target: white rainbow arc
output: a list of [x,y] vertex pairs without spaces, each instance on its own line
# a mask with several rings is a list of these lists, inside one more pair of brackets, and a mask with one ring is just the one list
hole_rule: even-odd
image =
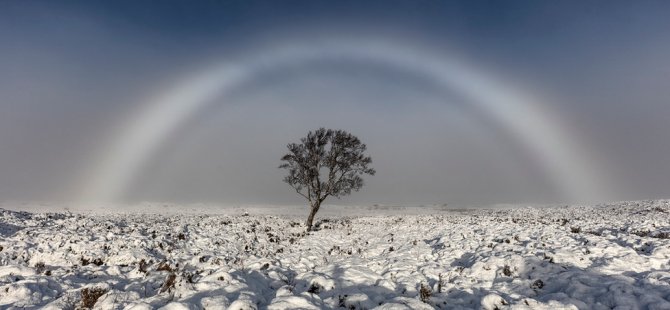
[[553,184],[566,198],[575,201],[586,200],[605,195],[601,189],[602,181],[591,159],[582,152],[585,148],[573,139],[568,139],[558,119],[554,118],[548,107],[532,99],[530,95],[507,87],[454,58],[439,57],[397,45],[354,42],[336,42],[331,44],[311,45],[292,45],[270,50],[260,55],[232,63],[222,63],[187,78],[181,83],[142,104],[134,117],[110,142],[111,148],[106,150],[95,163],[93,174],[83,177],[80,188],[79,202],[117,202],[123,199],[133,181],[162,144],[183,124],[219,96],[225,97],[227,93],[273,69],[298,65],[313,61],[333,59],[370,61],[430,78],[436,83],[463,93],[478,110],[497,122],[538,160]]

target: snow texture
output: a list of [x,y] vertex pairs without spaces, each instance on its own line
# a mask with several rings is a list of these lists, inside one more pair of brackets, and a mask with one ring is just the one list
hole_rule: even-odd
[[529,207],[469,210],[424,209],[433,214],[401,215],[385,207],[365,210],[378,215],[335,216],[321,217],[314,232],[306,233],[302,217],[263,215],[263,209],[225,214],[157,212],[73,213],[68,211],[35,213],[0,209],[0,308],[97,309],[482,309],[670,309],[670,200],[619,203],[599,206]]

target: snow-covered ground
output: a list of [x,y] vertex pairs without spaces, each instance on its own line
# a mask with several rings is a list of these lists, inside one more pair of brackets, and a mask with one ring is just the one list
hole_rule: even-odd
[[303,218],[263,208],[247,210],[231,209],[209,216],[204,211],[181,214],[157,207],[139,212],[121,211],[101,213],[83,212],[51,212],[35,213],[5,210],[27,208],[7,206],[0,210],[0,308],[34,308],[69,309],[91,307],[101,309],[288,309],[348,308],[353,309],[471,309],[670,309],[670,200],[615,203],[610,205],[543,208],[522,207],[493,210],[471,210],[449,211],[445,208],[363,208],[358,215],[351,216],[353,209],[324,208],[319,217],[316,231],[304,233]]

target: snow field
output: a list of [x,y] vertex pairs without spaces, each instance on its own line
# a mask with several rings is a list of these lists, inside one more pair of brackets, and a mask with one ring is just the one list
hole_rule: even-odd
[[334,217],[320,218],[315,231],[305,234],[302,217],[262,215],[257,209],[252,215],[160,214],[74,214],[67,212],[35,213],[0,210],[0,308],[95,309],[338,309],[670,309],[670,200],[619,203],[608,205],[441,212],[431,215],[393,215]]

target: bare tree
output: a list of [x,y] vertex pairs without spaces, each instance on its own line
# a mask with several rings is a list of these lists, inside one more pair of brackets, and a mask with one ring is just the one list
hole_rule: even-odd
[[362,174],[375,175],[375,170],[368,167],[372,161],[371,157],[365,155],[366,145],[361,143],[358,138],[345,131],[320,128],[314,132],[310,131],[307,136],[301,139],[300,143],[292,143],[288,144],[289,153],[280,158],[284,163],[278,167],[287,169],[289,174],[283,180],[294,188],[296,192],[308,200],[311,206],[311,210],[306,222],[307,230],[311,230],[314,217],[323,201],[330,196],[338,198],[349,194],[353,191],[358,191],[363,185]]

